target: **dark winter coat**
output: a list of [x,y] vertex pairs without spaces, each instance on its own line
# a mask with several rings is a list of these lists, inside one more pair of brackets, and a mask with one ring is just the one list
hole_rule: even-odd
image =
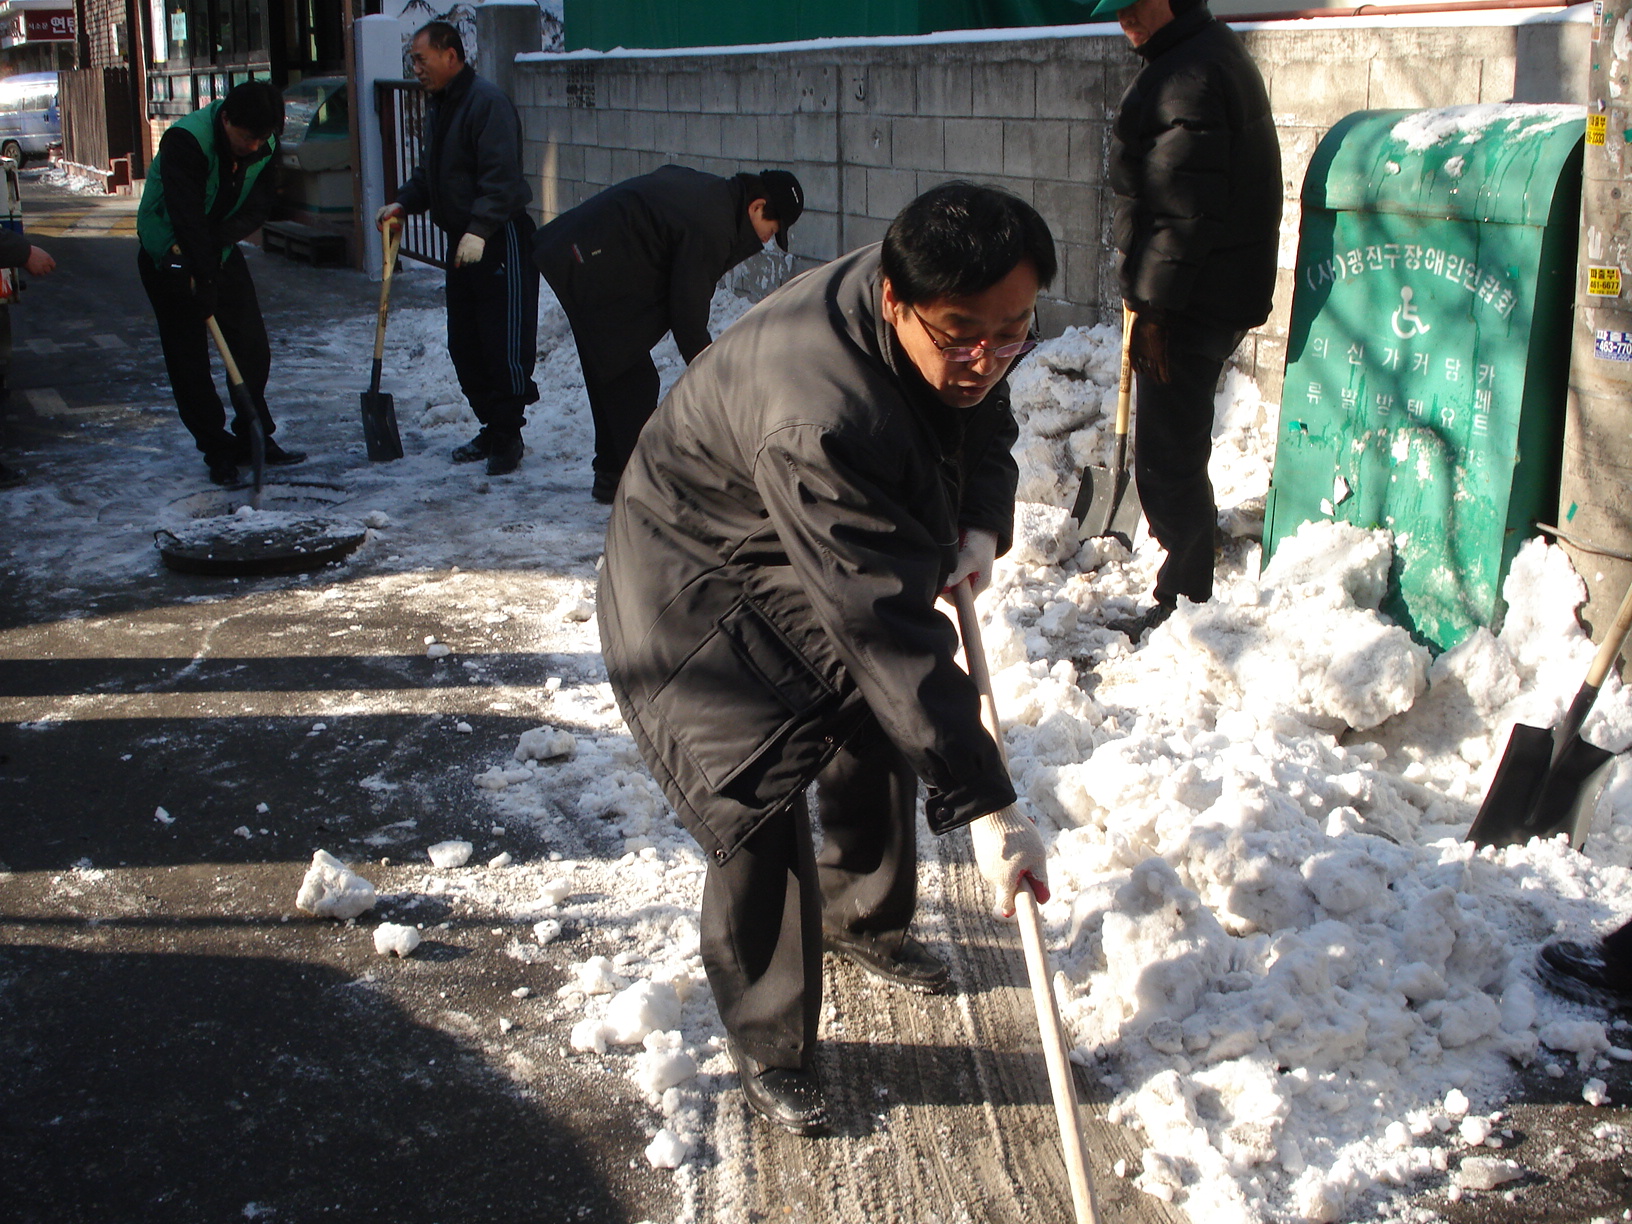
[[420,163],[398,192],[397,201],[409,214],[429,211],[432,221],[454,241],[468,232],[487,240],[523,211],[533,196],[523,173],[522,136],[518,112],[509,97],[466,65],[443,90],[431,94]]
[[960,526],[986,528],[1009,547],[1017,469],[1009,451],[1018,433],[1004,382],[967,412],[941,404],[901,350],[880,305],[879,249],[875,244],[797,278],[745,315],[691,366],[647,425],[622,480],[610,522],[598,606],[604,657],[620,707],[644,758],[686,827],[718,862],[727,859],[755,827],[801,792],[855,729],[874,716],[931,790],[926,806],[932,829],[943,832],[1011,803],[1015,796],[994,743],[981,726],[976,688],[955,662],[956,632],[935,601],[955,562]]
[[1109,179],[1116,196],[1113,233],[1120,256],[1122,298],[1133,308],[1245,331],[1268,318],[1275,282],[1282,190],[1279,146],[1263,78],[1238,37],[1203,6],[1175,17],[1136,51],[1148,62],[1125,92],[1113,129]]
[[602,379],[612,379],[642,357],[671,330],[683,358],[689,363],[710,343],[708,323],[711,298],[722,275],[763,248],[748,216],[748,189],[740,179],[728,179],[677,165],[666,165],[653,172],[612,186],[546,224],[534,236],[534,260],[564,306],[581,351]]
[[0,226],[0,268],[14,268],[21,267],[27,262],[33,244],[23,233]]

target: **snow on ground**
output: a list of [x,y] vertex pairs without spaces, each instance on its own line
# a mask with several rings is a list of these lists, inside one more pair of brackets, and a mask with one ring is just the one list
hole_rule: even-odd
[[[1084,462],[1109,462],[1118,335],[1098,326],[1045,342],[1014,375],[1022,501],[1016,544],[980,605],[1017,788],[1050,843],[1053,898],[1045,908],[1062,1010],[1080,1058],[1116,1092],[1113,1114],[1148,1144],[1134,1184],[1209,1223],[1425,1219],[1411,1195],[1501,1192],[1502,1108],[1520,1063],[1538,1063],[1598,1101],[1597,1071],[1632,1045],[1628,1033],[1542,991],[1530,972],[1535,949],[1550,937],[1603,931],[1632,913],[1632,768],[1622,758],[1603,794],[1585,858],[1557,842],[1478,853],[1463,838],[1515,721],[1550,726],[1578,687],[1594,651],[1573,616],[1584,591],[1561,551],[1533,541],[1508,579],[1506,624],[1434,659],[1376,611],[1391,557],[1388,535],[1333,524],[1306,528],[1260,576],[1257,546],[1277,411],[1238,373],[1221,390],[1213,473],[1228,541],[1213,602],[1184,606],[1137,650],[1103,623],[1143,606],[1160,556],[1150,541],[1078,540],[1066,513]],[[553,722],[516,743],[473,745],[471,839],[484,848],[464,867],[427,865],[419,892],[490,907],[519,924],[509,955],[531,961],[567,926],[593,931],[599,947],[555,999],[517,998],[515,1023],[543,1016],[571,1025],[569,1048],[540,1046],[539,1055],[587,1060],[634,1082],[650,1101],[647,1160],[675,1171],[676,1223],[700,1219],[703,1179],[741,1178],[713,1139],[713,1099],[733,1085],[698,953],[697,908],[705,864],[642,767],[595,661],[593,542],[603,511],[587,500],[592,428],[570,333],[546,286],[540,328],[540,402],[530,412],[522,471],[492,483],[447,464],[446,451],[475,430],[446,356],[442,310],[411,306],[392,313],[386,365],[410,457],[380,470],[354,454],[343,477],[372,536],[352,564],[388,573],[459,568],[474,609],[532,619],[539,648],[590,660],[588,676],[538,677]],[[373,331],[359,322],[303,336],[278,367],[290,384],[365,367]],[[1632,701],[1612,677],[1588,726],[1589,739],[1619,751],[1632,741]],[[117,574],[152,559],[115,556],[153,526],[136,518],[72,565]],[[506,828],[532,828],[551,849],[536,861],[491,857]],[[199,478],[179,449],[150,463],[180,484]],[[16,491],[13,513],[49,512],[41,491]],[[747,308],[724,291],[716,297],[716,330]],[[665,386],[683,367],[668,340],[658,351]],[[926,856],[924,896],[941,896],[933,849]],[[559,550],[588,537],[588,554],[564,559]],[[294,410],[283,418],[296,445],[304,422]]]

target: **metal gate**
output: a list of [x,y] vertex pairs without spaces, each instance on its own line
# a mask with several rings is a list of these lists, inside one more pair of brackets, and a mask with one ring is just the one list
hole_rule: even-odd
[[[419,164],[428,112],[428,95],[418,81],[375,81],[376,96],[383,146],[385,195],[387,200],[394,200],[401,186]],[[438,267],[447,267],[447,238],[425,213],[406,217],[400,255]]]

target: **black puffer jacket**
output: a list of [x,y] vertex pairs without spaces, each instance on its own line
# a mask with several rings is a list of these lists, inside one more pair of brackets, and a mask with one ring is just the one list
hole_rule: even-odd
[[610,187],[543,226],[534,236],[534,261],[561,301],[582,351],[604,379],[619,374],[672,330],[679,350],[688,364],[709,344],[708,317],[712,296],[722,275],[763,248],[748,216],[748,189],[740,178],[728,179],[677,165],[669,165]]
[[428,210],[434,223],[454,241],[467,232],[488,240],[523,210],[533,197],[523,172],[521,125],[513,101],[493,84],[479,77],[467,64],[441,92],[431,94],[421,161],[399,191],[397,200],[410,214]]
[[959,526],[984,527],[1009,546],[1017,470],[1009,451],[1018,433],[1003,382],[978,407],[962,412],[939,403],[904,354],[880,308],[879,249],[875,244],[797,278],[750,311],[692,365],[647,424],[621,484],[609,526],[598,608],[604,657],[620,707],[646,761],[686,826],[707,852],[723,862],[762,820],[802,791],[870,711],[932,789],[926,808],[938,833],[1005,806],[1015,797],[995,745],[980,724],[976,689],[954,660],[956,631],[934,602],[956,559]]
[[1282,196],[1280,150],[1263,78],[1238,37],[1203,6],[1177,16],[1137,50],[1148,61],[1124,95],[1113,129],[1109,176],[1116,198],[1113,239],[1121,255],[1121,295],[1131,307],[1238,329],[1254,328],[1269,316],[1274,288]]

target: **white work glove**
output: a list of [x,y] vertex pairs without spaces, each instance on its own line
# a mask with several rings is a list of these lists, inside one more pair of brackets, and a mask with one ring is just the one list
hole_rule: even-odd
[[391,203],[383,206],[375,213],[375,220],[377,229],[383,230],[387,224],[394,222],[400,225],[406,214],[402,206],[396,203]]
[[1019,814],[1012,805],[973,821],[970,827],[972,843],[977,869],[994,890],[994,916],[1004,919],[1014,918],[1016,892],[1022,885],[1022,877],[1030,877],[1039,903],[1048,900],[1044,846],[1034,824]]
[[459,240],[454,259],[454,267],[463,267],[480,262],[485,250],[486,239],[471,233],[467,233]]
[[978,527],[960,530],[957,564],[942,593],[949,595],[952,589],[966,580],[973,578],[973,593],[977,596],[990,586],[998,542],[996,534]]

